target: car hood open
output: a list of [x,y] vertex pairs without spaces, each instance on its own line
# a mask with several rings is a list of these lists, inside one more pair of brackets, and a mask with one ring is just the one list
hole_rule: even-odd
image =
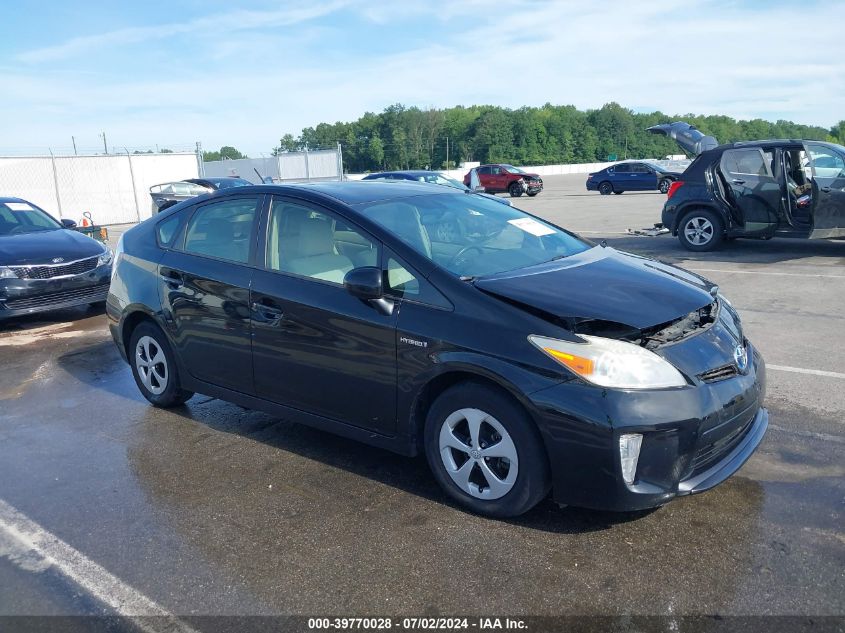
[[577,255],[531,267],[476,279],[473,284],[481,290],[509,301],[564,319],[580,320],[591,319],[616,323],[643,330],[678,319],[713,302],[716,286],[702,278],[677,267],[617,251],[611,248],[598,246]]
[[714,148],[718,146],[718,142],[714,137],[705,135],[693,126],[685,122],[679,121],[668,124],[661,124],[649,127],[646,131],[656,134],[661,134],[671,138],[685,151],[693,155],[697,155],[703,152]]
[[0,236],[0,265],[7,266],[35,264],[47,264],[52,263],[53,258],[63,258],[65,263],[98,255],[103,252],[103,246],[94,240],[76,231],[64,229],[58,229]]

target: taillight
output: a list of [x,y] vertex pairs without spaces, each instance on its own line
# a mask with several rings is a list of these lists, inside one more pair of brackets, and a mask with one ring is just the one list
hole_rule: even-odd
[[671,183],[671,184],[667,192],[667,199],[670,199],[679,188],[684,185],[684,181],[675,181]]

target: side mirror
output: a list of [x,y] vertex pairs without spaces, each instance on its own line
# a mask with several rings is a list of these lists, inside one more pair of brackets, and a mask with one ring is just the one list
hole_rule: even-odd
[[384,295],[381,269],[377,267],[366,266],[353,269],[346,273],[344,280],[344,286],[351,295],[364,301],[386,316],[392,315],[396,303]]
[[353,296],[363,300],[373,300],[382,298],[383,294],[382,277],[382,272],[380,268],[368,266],[353,269],[346,273],[343,283],[347,291]]
[[74,220],[70,219],[64,218],[60,220],[61,224],[66,228],[71,229],[77,228],[77,224]]

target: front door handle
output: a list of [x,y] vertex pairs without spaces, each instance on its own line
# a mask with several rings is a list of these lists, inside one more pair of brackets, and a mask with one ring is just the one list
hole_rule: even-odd
[[733,181],[732,179],[732,183],[737,185],[741,185],[745,184],[745,180],[738,179],[734,179]]
[[821,191],[825,193],[830,193],[831,191],[831,187],[827,186],[821,188]]

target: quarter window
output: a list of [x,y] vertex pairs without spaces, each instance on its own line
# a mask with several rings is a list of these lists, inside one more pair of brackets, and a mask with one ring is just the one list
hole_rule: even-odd
[[764,157],[761,149],[737,149],[735,150],[728,150],[724,152],[721,163],[724,170],[731,175],[743,176],[772,177],[770,167]]
[[438,307],[450,309],[452,307],[449,301],[428,281],[401,260],[392,252],[386,251],[385,255],[386,259],[385,269],[386,287],[386,294],[396,297],[427,304]]
[[186,252],[218,258],[240,263],[247,263],[249,259],[250,241],[259,197],[249,197],[221,201],[200,206],[191,218],[188,224],[184,248]]
[[346,273],[356,267],[380,265],[378,244],[341,218],[322,209],[318,210],[305,205],[280,198],[273,198],[268,231],[266,253],[266,267],[271,270],[299,275],[334,283],[342,284]]

